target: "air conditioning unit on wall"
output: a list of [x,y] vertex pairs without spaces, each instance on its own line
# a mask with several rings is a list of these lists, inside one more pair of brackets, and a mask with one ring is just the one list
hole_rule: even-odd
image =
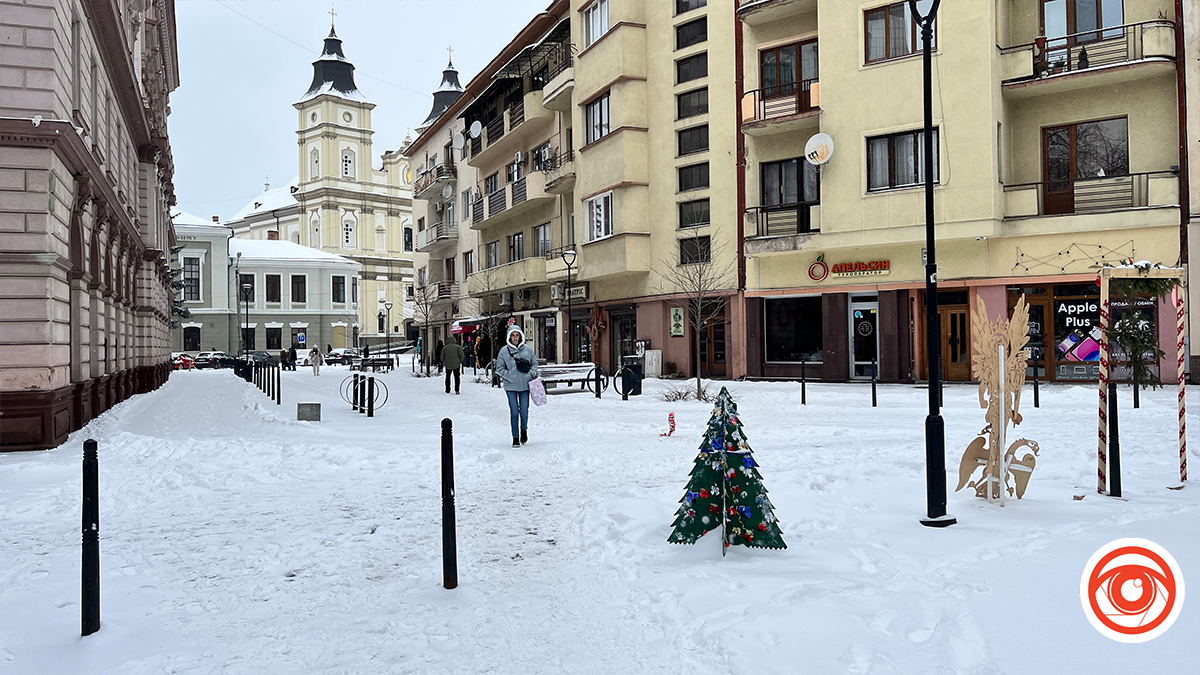
[[499,302],[500,306],[511,306],[513,301],[512,292],[502,292],[500,295],[500,300]]
[[517,298],[522,301],[529,301],[532,296],[532,291],[529,289],[519,289],[517,292]]
[[435,212],[439,213],[443,212],[445,207],[444,204],[439,202],[435,204]]
[[559,301],[564,299],[564,288],[563,284],[555,284],[550,287],[552,301]]

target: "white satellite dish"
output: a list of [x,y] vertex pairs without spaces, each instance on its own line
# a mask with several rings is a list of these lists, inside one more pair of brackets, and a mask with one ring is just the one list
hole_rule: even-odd
[[822,133],[817,133],[807,141],[804,152],[806,160],[811,164],[815,166],[820,166],[826,164],[832,157],[834,150],[834,141],[828,134]]
[[465,144],[465,139],[462,133],[456,132],[453,136],[452,143],[452,147],[457,150],[459,150],[463,148]]
[[471,125],[469,131],[472,138],[478,138],[482,130],[482,126],[479,120],[475,120]]
[[445,185],[441,193],[443,198],[444,199],[448,199],[452,197],[453,193],[453,188],[449,185]]

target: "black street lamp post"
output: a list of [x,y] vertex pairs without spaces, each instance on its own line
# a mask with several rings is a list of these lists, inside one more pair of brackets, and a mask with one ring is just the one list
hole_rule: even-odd
[[386,313],[386,321],[384,326],[386,342],[386,350],[389,361],[388,368],[390,372],[392,366],[392,356],[390,352],[390,334],[391,330],[390,317],[390,311],[393,307],[393,303],[389,301],[385,301],[384,306]]
[[927,253],[925,270],[926,284],[928,398],[929,412],[925,422],[926,442],[927,514],[920,522],[928,527],[945,527],[958,522],[946,512],[947,501],[944,421],[940,413],[941,374],[940,369],[940,328],[937,297],[937,276],[934,219],[934,201],[932,103],[931,83],[932,77],[932,47],[934,22],[941,0],[932,0],[928,13],[922,16],[919,11],[917,0],[908,0],[911,14],[920,26],[923,45],[923,96],[924,110],[923,161],[925,192],[926,245]]
[[571,293],[571,270],[577,255],[573,248],[564,250],[561,255],[562,259],[567,267],[567,284],[565,288],[565,293],[567,304],[567,315],[565,320],[568,336],[568,344],[567,363],[574,363],[573,329],[571,315],[572,302]]
[[[240,304],[241,294],[236,285],[240,283],[240,259],[243,253],[239,250],[236,255],[235,268],[235,302],[236,306],[235,321],[240,321],[241,313],[241,308]],[[238,336],[238,348],[237,352],[240,359],[244,352],[243,341],[243,334],[239,329]]]
[[245,332],[249,326],[249,313],[251,298],[253,290],[253,286],[248,283],[241,284],[241,295],[242,293],[245,309],[245,320],[242,327],[243,345],[242,352],[242,356],[246,355],[248,345],[246,345]]

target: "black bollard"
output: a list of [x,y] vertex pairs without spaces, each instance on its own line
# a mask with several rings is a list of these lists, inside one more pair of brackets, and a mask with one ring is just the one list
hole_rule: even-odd
[[801,404],[806,406],[806,371],[807,359],[801,361]]
[[366,399],[367,401],[367,417],[374,417],[375,384],[375,377],[368,378]]
[[1117,395],[1117,384],[1110,381],[1108,392],[1108,473],[1109,496],[1122,497],[1118,414]]
[[1033,361],[1033,399],[1035,408],[1040,408],[1039,379],[1039,367],[1038,362],[1037,353],[1035,350]]
[[602,398],[602,395],[601,382],[602,384],[600,367],[598,366],[594,369],[595,375],[595,396],[598,400]]
[[91,635],[100,629],[100,562],[98,538],[99,520],[98,497],[98,472],[97,441],[89,439],[84,442],[84,451],[82,467],[83,479],[82,558],[81,630],[83,636]]
[[361,415],[366,413],[366,388],[367,384],[365,375],[360,375],[358,393],[358,411]]
[[871,391],[872,407],[877,407],[877,394],[876,390],[877,380],[877,361],[873,360],[872,363]]
[[275,397],[277,405],[281,405],[281,378],[282,366],[276,369]]
[[1140,408],[1140,388],[1135,380],[1133,383],[1133,408],[1136,409]]
[[446,417],[441,423],[442,487],[443,563],[444,589],[454,589],[458,586],[454,491],[453,448],[452,421]]
[[352,375],[352,411],[358,411],[359,389],[359,385],[360,375],[356,373]]

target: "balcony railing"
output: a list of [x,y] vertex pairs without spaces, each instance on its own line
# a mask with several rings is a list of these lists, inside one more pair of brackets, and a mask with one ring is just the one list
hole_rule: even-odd
[[482,197],[473,202],[471,207],[472,211],[472,223],[480,223],[485,217],[484,201]]
[[434,284],[435,294],[435,299],[439,301],[461,297],[460,292],[460,282],[456,281],[439,281]]
[[505,210],[507,206],[507,185],[487,195],[488,209],[488,215],[490,216]]
[[819,87],[818,80],[814,78],[750,91],[743,96],[743,122],[753,122],[802,114],[819,109]]
[[422,172],[414,183],[414,196],[418,196],[436,185],[440,182],[454,180],[456,176],[456,166],[452,163],[443,163]]
[[505,133],[505,121],[503,115],[499,115],[486,125],[487,133],[487,141],[488,145],[496,143],[499,139],[503,137]]
[[455,223],[449,222],[439,222],[417,233],[417,250],[422,251],[434,245],[447,242],[453,241],[457,239],[457,227]]
[[812,228],[811,207],[818,205],[818,202],[812,201],[777,205],[750,207],[746,212],[753,216],[756,222],[755,236],[761,237],[772,236],[782,236],[817,232],[820,230]]
[[1133,62],[1148,58],[1164,58],[1171,59],[1175,58],[1174,23],[1166,20],[1153,20],[1099,29],[1055,38],[1040,37],[1032,43],[1001,49],[1002,57],[1027,52],[1027,59],[1021,67],[1006,74],[1005,81],[1026,78],[1038,78]]
[[524,106],[524,100],[522,99],[516,102],[509,107],[509,124],[510,130],[518,126],[524,122],[525,115]]
[[1027,217],[1110,211],[1155,206],[1166,206],[1178,204],[1178,174],[1171,171],[1158,171],[1072,180],[1046,181],[1005,186],[1006,217]]
[[514,206],[525,201],[527,194],[527,187],[526,178],[523,177],[511,184],[511,189],[512,193],[511,198],[512,205]]

